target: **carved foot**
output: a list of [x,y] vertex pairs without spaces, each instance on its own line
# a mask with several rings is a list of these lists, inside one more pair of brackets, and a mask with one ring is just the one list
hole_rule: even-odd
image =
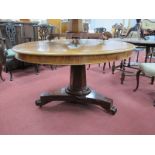
[[80,99],[80,103],[84,103],[97,105],[101,107],[107,111],[109,113],[114,115],[117,111],[116,107],[113,106],[113,100],[109,98],[103,96],[103,95],[96,93],[98,92],[92,91],[91,92],[91,93],[83,98],[82,97],[78,99]]
[[36,106],[39,106],[41,108],[43,105],[40,99],[39,99],[35,101]]
[[[111,113],[109,114],[115,115],[116,111],[117,113],[117,108],[115,106],[111,105],[111,103],[106,102],[102,101],[104,102],[102,106],[102,103],[100,106],[105,110],[107,111],[105,112]],[[94,104],[96,104],[95,101]],[[99,105],[98,102],[97,105]],[[109,104],[109,105],[108,106],[108,104]]]
[[117,111],[117,108],[113,106],[112,106],[109,111],[109,114],[110,112],[113,116]]

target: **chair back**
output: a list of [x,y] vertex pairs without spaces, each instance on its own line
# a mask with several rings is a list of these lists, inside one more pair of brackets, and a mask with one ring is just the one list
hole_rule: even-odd
[[96,28],[94,29],[95,33],[102,33],[106,32],[106,28],[102,27],[98,28]]
[[23,36],[23,41],[25,42],[29,41],[33,41],[34,39],[34,32],[33,25],[29,24],[23,24],[22,29],[23,34],[22,32]]
[[76,33],[72,33],[68,32],[67,34],[66,32],[66,39],[88,39],[88,34],[86,32]]
[[5,26],[6,40],[6,44],[7,48],[11,48],[12,46],[16,45],[16,32],[15,25],[11,23],[7,23]]
[[42,24],[40,25],[39,26],[39,34],[38,32],[39,36],[39,40],[46,40],[48,35],[50,34],[53,29],[51,28],[54,28],[47,24]]
[[21,27],[21,24],[12,22],[6,22],[4,23],[0,23],[0,28],[2,35],[2,37],[6,39],[5,41],[6,47],[7,49],[11,48],[15,45],[22,43]]

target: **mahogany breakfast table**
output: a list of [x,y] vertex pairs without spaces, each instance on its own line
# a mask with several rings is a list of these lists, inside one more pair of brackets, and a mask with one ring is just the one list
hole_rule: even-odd
[[20,44],[13,47],[13,49],[16,53],[16,58],[22,61],[39,64],[43,64],[66,65],[70,65],[70,83],[68,87],[60,89],[52,93],[41,93],[40,99],[36,100],[36,105],[41,107],[49,102],[54,101],[64,101],[77,103],[90,104],[88,103],[97,105],[101,107],[111,114],[115,114],[117,110],[115,106],[113,106],[113,100],[102,95],[91,89],[87,86],[86,77],[86,71],[85,64],[94,64],[112,61],[113,60],[117,60],[129,57],[131,54],[133,49],[135,48],[134,45],[128,43],[116,41],[110,40],[112,41],[107,41],[92,39],[59,39],[61,40],[43,41],[39,41]]

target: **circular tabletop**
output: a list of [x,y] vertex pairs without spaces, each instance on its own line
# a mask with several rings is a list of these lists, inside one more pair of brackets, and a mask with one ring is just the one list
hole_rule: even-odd
[[61,39],[59,40],[54,40],[50,41],[46,40],[44,41],[37,41],[20,44],[13,47],[13,51],[17,52],[16,53],[16,58],[20,60],[32,63],[43,64],[67,65],[76,65],[89,64],[105,62],[113,60],[117,60],[129,57],[131,54],[133,49],[135,48],[134,45],[127,43],[118,41],[110,40],[104,41],[106,40],[92,39],[80,39],[76,40],[72,39]]

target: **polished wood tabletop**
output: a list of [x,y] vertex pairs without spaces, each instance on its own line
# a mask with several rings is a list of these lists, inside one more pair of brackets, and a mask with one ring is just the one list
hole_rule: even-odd
[[73,65],[90,64],[104,62],[114,60],[118,60],[123,58],[127,58],[132,52],[133,48],[134,50],[134,45],[123,42],[116,41],[110,40],[112,41],[108,41],[96,39],[81,39],[77,40],[71,39],[59,39],[61,40],[43,41],[38,41],[25,43],[14,46],[13,49],[16,53],[16,57],[17,59],[33,63],[42,64],[46,64],[67,65]]

